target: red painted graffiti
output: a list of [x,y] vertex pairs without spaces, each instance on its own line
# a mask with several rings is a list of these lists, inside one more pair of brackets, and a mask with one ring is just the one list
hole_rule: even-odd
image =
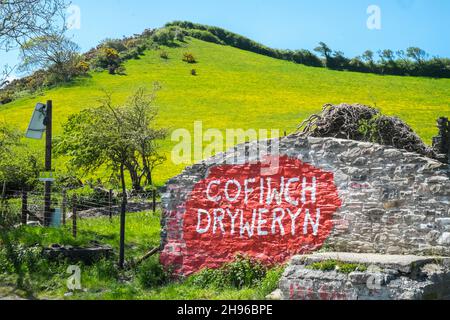
[[206,267],[214,268],[233,260],[238,253],[250,256],[269,264],[285,262],[295,254],[306,253],[319,249],[330,234],[333,227],[333,215],[341,205],[334,179],[333,173],[324,171],[295,159],[285,156],[280,158],[278,171],[269,175],[261,175],[264,164],[225,165],[212,168],[208,177],[195,185],[185,206],[181,226],[174,218],[167,229],[182,228],[182,237],[170,237],[160,258],[165,265],[178,264],[177,272],[186,275]]

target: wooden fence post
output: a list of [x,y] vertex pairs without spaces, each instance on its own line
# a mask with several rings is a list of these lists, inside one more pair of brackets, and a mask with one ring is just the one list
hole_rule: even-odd
[[28,207],[28,195],[27,193],[23,188],[22,193],[22,202],[21,215],[21,219],[22,225],[27,225]]
[[76,238],[77,236],[77,199],[75,195],[74,195],[72,199],[73,208],[72,223],[72,229],[73,237]]
[[154,187],[152,191],[153,203],[152,210],[153,208],[153,213],[156,213],[156,188]]
[[6,198],[6,181],[3,181],[2,194],[2,201],[4,202]]
[[113,191],[111,188],[109,191],[109,196],[108,200],[109,206],[109,217],[111,221],[113,216],[112,205],[112,201]]
[[63,197],[62,202],[62,221],[63,225],[66,225],[66,217],[67,199],[67,193],[65,189],[63,189],[62,194]]

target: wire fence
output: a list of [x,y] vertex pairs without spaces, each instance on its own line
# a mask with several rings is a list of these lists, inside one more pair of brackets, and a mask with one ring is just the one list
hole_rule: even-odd
[[[122,196],[112,190],[102,190],[89,196],[76,194],[73,190],[54,191],[51,194],[50,206],[48,205],[45,195],[45,191],[35,190],[29,191],[5,189],[1,198],[3,203],[7,203],[7,205],[17,217],[21,216],[21,223],[36,226],[50,226],[57,227],[72,222],[74,229],[74,236],[76,236],[76,220],[80,219],[96,217],[108,217],[112,218],[121,213],[121,208]],[[148,192],[127,192],[126,213],[147,211],[155,213],[159,204],[156,200],[157,196],[156,191]],[[46,207],[51,207],[50,212],[46,211]]]

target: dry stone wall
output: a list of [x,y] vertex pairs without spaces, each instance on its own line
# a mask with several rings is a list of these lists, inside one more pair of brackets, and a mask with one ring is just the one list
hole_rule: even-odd
[[272,142],[279,145],[279,151],[270,159],[279,162],[275,170],[265,170],[265,160],[248,153],[262,143],[253,142],[216,156],[186,169],[182,174],[170,180],[162,199],[163,213],[161,263],[173,266],[178,273],[186,275],[207,267],[218,267],[240,253],[252,256],[270,264],[285,262],[294,255],[313,252],[325,247],[335,251],[363,253],[433,255],[450,256],[450,179],[448,166],[420,155],[376,144],[330,138],[301,138],[295,134]]

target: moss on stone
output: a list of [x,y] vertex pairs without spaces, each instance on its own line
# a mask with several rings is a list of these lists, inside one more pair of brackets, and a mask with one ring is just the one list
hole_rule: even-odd
[[352,272],[358,271],[363,272],[367,270],[367,268],[365,265],[357,264],[345,263],[340,261],[334,260],[327,260],[319,262],[312,263],[312,264],[307,266],[306,268],[314,270],[319,270],[324,272],[335,271],[342,273],[348,274]]

